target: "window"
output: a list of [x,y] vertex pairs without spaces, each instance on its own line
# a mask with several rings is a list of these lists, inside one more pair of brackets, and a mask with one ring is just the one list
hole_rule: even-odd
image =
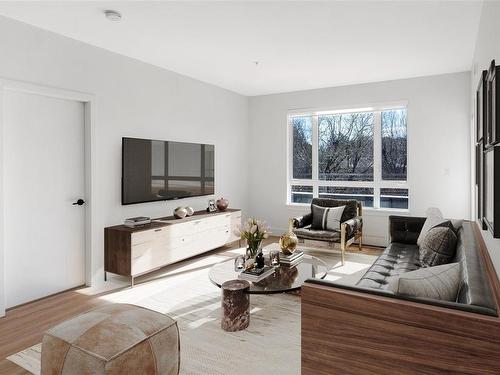
[[398,109],[400,110],[381,111],[382,155],[382,180],[397,180],[406,181],[407,177],[407,146],[406,123],[406,109]]
[[320,180],[355,181],[373,181],[373,143],[374,117],[373,113],[362,113],[355,113],[318,116],[318,131],[319,145],[318,149],[319,177]]
[[330,197],[338,199],[355,199],[361,201],[364,207],[407,209],[409,196],[407,180],[407,113],[406,106],[397,106],[352,110],[330,111],[290,114],[288,123],[290,140],[288,195],[290,203],[310,203],[313,197]]
[[293,139],[293,179],[312,179],[312,121],[311,117],[292,117]]

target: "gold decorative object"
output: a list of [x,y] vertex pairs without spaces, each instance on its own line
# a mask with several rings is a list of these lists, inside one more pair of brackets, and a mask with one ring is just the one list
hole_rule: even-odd
[[279,240],[279,244],[282,252],[287,255],[291,254],[295,251],[298,244],[298,239],[292,229],[293,227],[293,220],[289,220],[289,229],[288,233],[282,235]]

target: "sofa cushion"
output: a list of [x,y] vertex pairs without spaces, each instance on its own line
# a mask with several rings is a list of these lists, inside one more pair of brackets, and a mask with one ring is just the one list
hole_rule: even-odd
[[463,222],[462,220],[452,220],[441,217],[433,216],[429,216],[431,217],[427,217],[425,221],[421,231],[417,239],[417,243],[420,247],[427,233],[427,232],[434,227],[450,222],[453,230],[457,233],[462,226]]
[[439,224],[428,231],[425,236],[420,246],[420,261],[422,266],[430,267],[448,263],[452,260],[455,255],[457,242],[457,236],[454,231],[450,228],[451,224],[448,221],[449,225]]
[[314,240],[323,241],[336,242],[340,240],[340,231],[336,230],[335,231],[325,230],[315,230],[310,228],[312,227],[308,226],[303,228],[296,228],[292,230],[297,236],[298,238]]
[[455,301],[457,296],[460,283],[461,267],[460,263],[451,263],[438,266],[423,268],[396,276],[391,277],[388,281],[387,289],[392,291],[397,294],[448,301]]
[[417,245],[421,246],[422,243],[428,231],[432,228],[447,221],[447,220],[441,217],[430,216],[432,217],[427,217],[420,233],[417,240]]
[[420,268],[419,253],[418,246],[409,244],[391,243],[384,251],[363,276],[357,284],[359,286],[381,289],[385,289],[390,277],[404,273],[416,270]]
[[329,230],[340,230],[340,220],[343,212],[346,206],[332,207],[321,207],[313,204],[311,208],[312,208],[312,222],[311,227],[312,229]]

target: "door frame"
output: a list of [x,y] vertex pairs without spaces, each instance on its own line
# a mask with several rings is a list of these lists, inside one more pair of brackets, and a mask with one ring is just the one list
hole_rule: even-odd
[[44,96],[53,98],[77,101],[84,103],[84,171],[85,205],[84,236],[85,262],[84,266],[85,284],[90,287],[92,280],[92,244],[96,243],[97,234],[92,225],[96,222],[92,199],[95,195],[95,179],[93,173],[96,169],[95,146],[95,126],[96,100],[95,95],[81,92],[8,79],[0,78],[0,317],[5,316],[5,253],[4,230],[5,220],[4,199],[4,135],[5,109],[4,105],[6,92],[12,91]]

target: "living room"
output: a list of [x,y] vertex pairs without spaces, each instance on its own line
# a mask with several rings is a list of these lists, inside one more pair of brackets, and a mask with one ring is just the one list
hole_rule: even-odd
[[496,74],[500,60],[500,3],[493,1],[250,1],[156,2],[150,1],[0,2],[0,356],[0,373],[13,374],[134,373],[155,374],[445,374],[498,374],[500,341],[499,303],[500,229],[495,226],[496,213],[500,213],[496,134],[500,134]]

